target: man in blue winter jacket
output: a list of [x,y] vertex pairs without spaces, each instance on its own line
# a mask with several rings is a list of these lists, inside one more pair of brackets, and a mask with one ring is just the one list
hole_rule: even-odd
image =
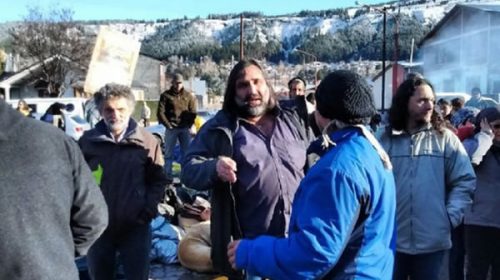
[[393,267],[393,253],[391,246],[394,236],[395,204],[395,186],[389,158],[378,142],[365,126],[376,112],[369,86],[361,76],[349,71],[335,71],[327,76],[320,84],[315,94],[317,102],[316,121],[324,133],[322,157],[310,170],[301,183],[294,199],[288,237],[284,238],[261,236],[251,240],[247,239],[237,240],[228,245],[228,257],[234,268],[247,270],[249,273],[273,279],[391,279]]

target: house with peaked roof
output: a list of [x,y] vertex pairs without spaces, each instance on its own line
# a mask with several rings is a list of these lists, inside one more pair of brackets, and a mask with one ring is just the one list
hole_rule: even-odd
[[500,92],[500,3],[482,4],[459,4],[450,10],[446,15],[422,40],[419,44],[420,48],[419,54],[423,60],[423,74],[434,84],[436,91],[453,92],[469,92],[474,87],[479,87],[484,95],[488,95],[498,99]]
[[[4,73],[0,78],[0,93],[3,93],[7,99],[33,98],[38,97],[46,97],[46,84],[41,79],[42,65],[51,63],[57,57],[50,57],[42,63],[35,63],[19,71]],[[137,64],[132,83],[132,87],[135,91],[142,93],[140,99],[158,99],[161,92],[165,88],[164,74],[165,68],[161,61],[144,55],[140,55]],[[85,78],[82,71],[79,79],[73,79],[74,81],[69,81],[69,76],[63,97],[75,97],[84,96],[83,91],[83,81]],[[68,75],[74,78],[76,75],[72,72]]]
[[[137,100],[159,100],[159,95],[170,86],[170,82],[165,76],[166,66],[164,62],[155,58],[140,53],[135,70],[131,87],[134,94]],[[7,100],[25,98],[46,97],[46,92],[47,84],[40,79],[42,63],[36,63],[18,72],[0,75],[0,94],[3,94]],[[196,78],[191,78],[185,81],[184,86],[190,91],[194,93],[198,101],[198,108],[204,108],[208,103],[208,99],[206,82]],[[65,90],[63,97],[87,97],[83,91],[84,85],[84,76],[82,72],[81,79],[67,79]],[[45,64],[49,63],[56,58],[52,57],[44,61]],[[78,77],[72,71],[68,77]]]
[[143,99],[148,100],[155,100],[159,99],[160,94],[165,90],[165,66],[162,61],[147,55],[139,54],[139,55],[135,69],[131,87],[136,90],[139,90],[143,92]]
[[[47,89],[48,83],[43,80],[43,67],[52,63],[59,58],[70,62],[69,58],[57,55],[48,58],[41,62],[35,63],[16,72],[4,72],[0,78],[0,92],[4,95],[7,100],[13,99],[45,97],[49,97]],[[71,82],[71,79],[79,75],[71,70],[66,73],[65,84],[70,86]],[[73,89],[69,86],[65,86],[64,89],[63,97],[73,97]]]

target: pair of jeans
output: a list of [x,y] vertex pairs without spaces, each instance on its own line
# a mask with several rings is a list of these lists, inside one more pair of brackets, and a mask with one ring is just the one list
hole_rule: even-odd
[[143,280],[147,280],[149,275],[149,254],[151,247],[151,230],[149,224],[144,225],[139,225],[122,234],[112,234],[106,230],[100,238],[93,244],[88,253],[87,258],[90,277],[94,280],[106,280],[115,279],[116,273],[117,255],[119,261],[122,265],[126,279]]
[[445,254],[447,250],[440,251],[429,253],[412,255],[398,252],[396,252],[395,261],[393,280],[439,280]]
[[465,225],[465,231],[466,249],[467,259],[466,280],[474,280],[479,279],[484,280],[488,279],[488,272],[491,268],[491,279],[500,279],[500,228],[481,226]]
[[173,180],[172,165],[175,159],[174,156],[174,149],[176,145],[177,141],[179,142],[181,155],[180,160],[182,159],[189,145],[191,138],[189,128],[175,128],[169,129],[167,128],[165,132],[165,169],[168,179]]
[[459,226],[452,230],[451,236],[452,242],[452,247],[449,253],[449,280],[464,280],[464,273],[465,251],[464,226],[465,225],[461,224]]

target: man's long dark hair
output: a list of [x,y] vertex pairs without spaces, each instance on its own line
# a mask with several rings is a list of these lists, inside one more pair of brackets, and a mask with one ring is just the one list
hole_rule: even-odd
[[275,106],[275,100],[274,93],[272,89],[266,79],[262,68],[255,59],[245,59],[241,60],[234,66],[229,75],[227,85],[225,92],[222,110],[231,114],[236,115],[238,114],[238,107],[235,101],[236,89],[236,82],[243,74],[244,69],[252,65],[258,68],[263,74],[270,91],[270,103],[269,105],[271,108]]
[[[389,123],[391,128],[395,130],[405,130],[407,125],[409,116],[408,107],[409,100],[415,92],[417,87],[423,85],[428,85],[431,89],[435,97],[434,88],[430,82],[424,78],[420,77],[413,77],[406,80],[398,87],[396,94],[393,98],[391,107],[389,111]],[[440,132],[444,130],[444,123],[443,119],[439,113],[434,109],[431,118],[431,124],[434,129]]]

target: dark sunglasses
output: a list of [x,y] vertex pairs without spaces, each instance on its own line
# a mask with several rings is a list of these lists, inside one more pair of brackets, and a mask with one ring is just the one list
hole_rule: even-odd
[[500,124],[494,124],[496,125],[492,125],[492,128],[496,129],[500,129]]

